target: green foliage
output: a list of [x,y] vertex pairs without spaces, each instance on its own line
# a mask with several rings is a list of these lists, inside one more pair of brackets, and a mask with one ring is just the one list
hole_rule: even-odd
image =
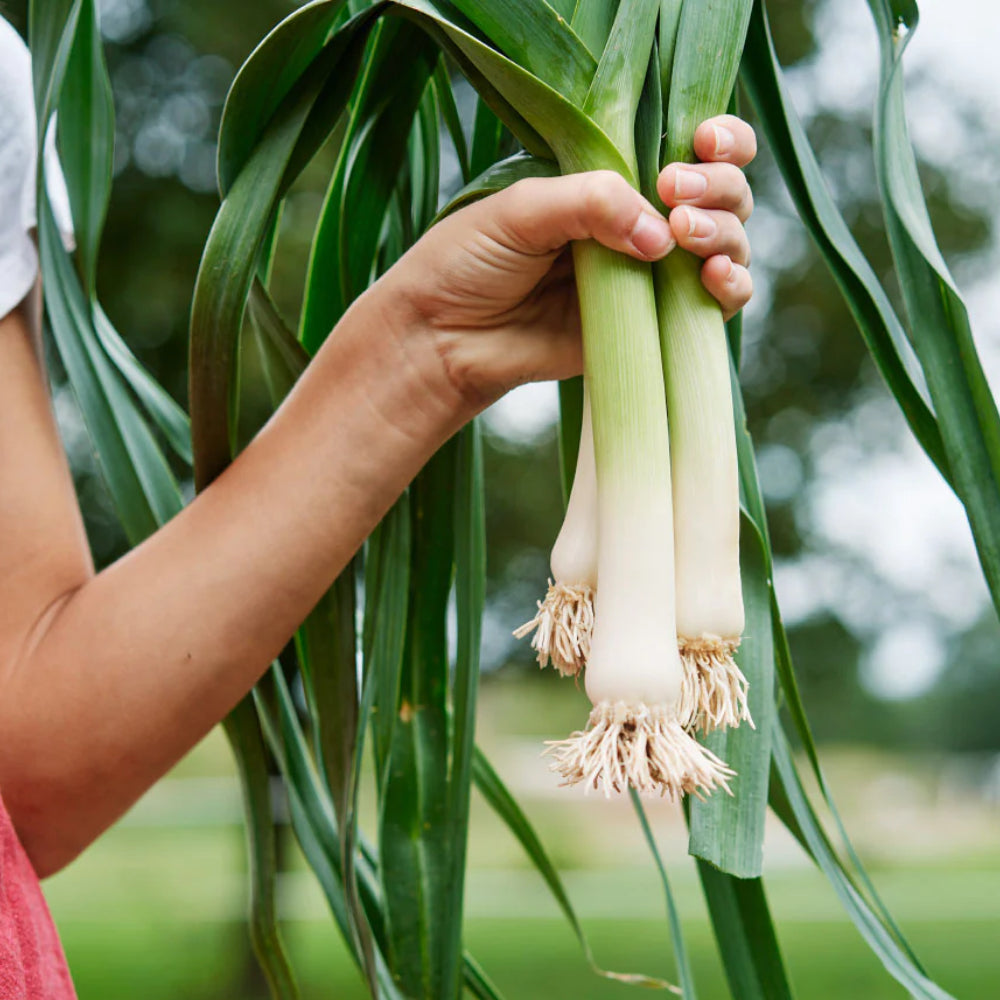
[[[180,509],[181,494],[161,439],[182,463],[191,457],[201,489],[227,466],[250,418],[236,372],[252,351],[269,410],[275,407],[346,307],[432,223],[439,205],[442,144],[453,147],[465,186],[448,210],[528,176],[603,165],[634,179],[631,135],[621,136],[621,107],[661,86],[638,136],[642,164],[685,154],[694,123],[727,96],[742,49],[741,78],[800,216],[813,236],[869,351],[917,439],[965,503],[994,600],[1000,603],[1000,422],[975,352],[964,307],[935,242],[905,127],[900,60],[915,23],[916,6],[871,0],[882,45],[882,90],[875,122],[876,160],[893,262],[907,316],[901,318],[827,190],[816,155],[788,100],[762,2],[739,6],[722,35],[729,58],[717,60],[714,105],[665,103],[670,145],[658,150],[668,80],[682,92],[688,69],[706,64],[698,45],[718,6],[662,3],[656,63],[625,58],[630,46],[648,53],[657,5],[414,0],[369,4],[321,0],[293,12],[251,54],[233,84],[221,125],[218,168],[222,202],[205,245],[191,320],[192,455],[184,413],[134,357],[98,303],[98,255],[110,193],[114,109],[93,0],[34,2],[30,24],[41,135],[56,107],[79,247],[74,266],[42,197],[39,236],[49,322],[128,540],[137,543]],[[276,998],[297,995],[277,929],[268,753],[284,776],[294,832],[373,996],[453,1000],[465,989],[482,998],[500,995],[462,945],[462,906],[470,790],[474,780],[547,883],[592,965],[590,950],[558,875],[522,810],[475,747],[474,727],[485,582],[485,506],[480,431],[473,425],[447,444],[423,471],[299,632],[294,650],[226,722],[244,783],[254,891],[252,938]],[[856,927],[889,972],[915,997],[947,998],[919,965],[850,846],[825,785],[773,592],[773,550],[739,386],[734,374],[744,524],[743,561],[749,636],[740,654],[758,727],[715,736],[713,747],[743,775],[732,801],[719,796],[690,808],[691,841],[731,990],[739,999],[792,995],[761,882],[764,804],[770,805],[830,881]],[[284,322],[268,288],[274,235],[292,185],[332,138],[335,157],[311,248],[298,335]],[[776,705],[774,678],[842,846],[837,849],[798,773]],[[371,843],[358,827],[359,780],[368,744],[376,772],[378,832]],[[657,854],[683,993],[694,997],[693,978],[666,872]],[[452,62],[480,94],[471,136],[464,135],[449,74]],[[567,477],[579,431],[579,393],[563,391],[562,470]],[[452,659],[446,623],[454,600],[458,643]],[[511,133],[529,153],[504,158]],[[655,856],[655,839],[640,808],[640,821]]]

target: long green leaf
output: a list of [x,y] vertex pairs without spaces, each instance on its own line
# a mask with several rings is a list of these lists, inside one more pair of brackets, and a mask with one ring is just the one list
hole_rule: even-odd
[[764,551],[764,541],[753,522],[744,516],[741,528],[740,558],[746,619],[745,635],[735,658],[749,683],[748,702],[755,729],[745,724],[737,728],[714,732],[703,738],[706,745],[736,771],[732,796],[715,795],[691,803],[689,852],[726,872],[741,878],[759,878],[763,869],[763,844],[770,769],[771,733],[776,712],[774,693],[774,652],[772,639],[769,566]]
[[242,700],[224,721],[224,729],[232,747],[241,786],[247,834],[251,892],[250,931],[253,947],[269,985],[274,1000],[295,1000],[300,995],[278,930],[274,877],[277,865],[271,786],[265,745],[252,698],[248,696]]
[[685,3],[681,10],[672,60],[669,95],[663,94],[667,110],[664,162],[691,161],[695,159],[691,144],[696,127],[707,118],[725,112],[736,80],[753,0],[705,0],[701,3]]
[[180,458],[190,465],[191,457],[189,424],[182,409],[139,363],[104,312],[96,296],[98,253],[111,190],[114,119],[110,81],[103,53],[103,45],[93,0],[82,0],[64,75],[58,94],[60,155],[72,208],[79,266],[92,315],[91,321],[100,344]]
[[512,61],[522,66],[572,103],[581,106],[591,85],[597,65],[595,58],[559,12],[543,0],[452,0],[453,5],[464,14]]
[[450,908],[451,848],[448,821],[448,684],[447,607],[453,567],[453,531],[456,446],[454,439],[438,452],[411,486],[412,546],[409,609],[404,664],[400,682],[400,700],[395,719],[380,818],[380,873],[385,891],[390,961],[404,993],[427,1000],[453,1000],[445,991],[451,971],[446,962],[452,934],[440,918]]
[[538,148],[535,136],[518,130],[516,123],[512,127],[527,149],[537,155],[546,155],[548,145],[554,150],[564,171],[604,168],[613,169],[632,179],[632,170],[619,151],[603,131],[573,104],[536,77],[446,18],[430,0],[394,0],[396,5],[421,16],[439,30],[450,45],[451,51],[467,65],[471,63],[508,104],[518,109],[533,132],[544,139],[545,146]]
[[[363,15],[348,23],[326,44],[286,96],[224,198],[207,241],[196,284],[191,318],[190,391],[195,478],[198,487],[205,487],[229,463],[229,396],[237,342],[260,251],[268,232],[269,222],[289,181],[288,170],[295,157],[303,159],[306,152],[317,149],[324,139],[323,123],[330,129],[346,104],[363,43],[372,22],[372,15]],[[310,117],[318,105],[323,113],[319,121]],[[308,138],[305,149],[299,144],[305,134]]]
[[459,165],[462,182],[467,184],[472,178],[469,149],[446,62],[443,56],[436,63],[433,78],[433,83],[441,113],[442,121],[452,142]]
[[85,290],[93,298],[96,288],[97,256],[111,189],[114,118],[110,81],[104,60],[103,47],[92,0],[85,0],[81,4],[73,42],[58,100],[59,118],[59,142],[73,216],[75,233]]
[[835,280],[876,365],[920,445],[948,481],[952,478],[937,420],[923,397],[923,376],[915,360],[905,332],[878,278],[851,234],[827,186],[819,164],[787,92],[775,52],[764,5],[758,1],[753,9],[740,77],[793,202]]
[[696,990],[688,953],[684,939],[680,917],[664,863],[661,856],[641,798],[635,790],[630,788],[629,792],[631,801],[648,847],[660,877],[666,903],[668,924],[680,983],[680,995],[687,1000],[696,1000]]
[[916,159],[908,134],[904,103],[903,54],[918,25],[916,4],[869,0],[878,30],[881,55],[880,92],[874,123],[875,158],[887,233],[908,317],[911,341],[921,363],[938,420],[955,488],[966,509],[980,560],[995,606],[1000,610],[1000,416],[977,354],[967,311],[937,245],[919,181]]
[[43,290],[53,338],[65,366],[118,515],[131,543],[137,544],[181,509],[180,490],[147,426],[102,350],[92,327],[89,308],[71,264],[62,247],[59,231],[46,201],[39,205],[39,246],[42,271],[47,277]]
[[847,875],[834,853],[818,822],[794,767],[788,746],[783,734],[777,733],[774,743],[774,759],[777,772],[781,779],[784,793],[811,854],[830,882],[859,931],[886,969],[917,1000],[955,1000],[950,995],[926,976],[907,950],[877,916]]
[[583,928],[557,870],[535,830],[518,803],[481,750],[476,747],[472,759],[472,776],[477,788],[487,803],[519,842],[531,862],[542,878],[573,931],[588,963],[593,971],[602,977],[626,983],[663,988],[671,988],[664,981],[638,974],[623,974],[604,970],[597,964]]
[[655,35],[654,28],[659,11],[659,0],[620,0],[618,10],[604,51],[582,109],[613,141],[628,163],[635,161],[634,128],[636,113],[646,77]]
[[571,19],[572,27],[597,60],[604,53],[618,7],[618,0],[576,0]]
[[480,669],[480,652],[486,581],[485,511],[482,448],[478,423],[474,421],[459,433],[455,466],[454,557],[457,631],[450,742],[450,767],[447,775],[450,866],[446,904],[443,914],[449,937],[442,960],[445,970],[445,997],[459,994],[457,976],[460,969],[466,860],[475,735],[476,709]]
[[219,133],[218,156],[218,173],[221,193],[227,193],[261,141],[275,114],[319,55],[344,8],[344,0],[325,0],[304,5],[276,26],[254,50],[237,73],[226,99]]
[[371,279],[386,212],[406,152],[407,136],[420,100],[435,65],[436,50],[429,38],[416,26],[398,19],[379,24],[371,53],[363,71],[338,160],[313,241],[300,335],[307,350],[313,354],[354,298],[367,286]]
[[698,869],[731,993],[735,1000],[791,1000],[793,994],[782,963],[780,951],[761,879],[739,879],[721,872],[705,861],[697,860]]

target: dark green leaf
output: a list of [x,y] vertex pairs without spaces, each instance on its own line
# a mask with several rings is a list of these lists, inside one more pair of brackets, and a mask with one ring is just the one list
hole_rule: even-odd
[[404,663],[400,681],[400,701],[394,726],[380,817],[380,872],[385,893],[390,962],[404,993],[425,1000],[452,1000],[452,994],[443,992],[455,973],[448,961],[452,931],[442,923],[441,914],[449,912],[452,871],[449,817],[449,756],[447,610],[453,563],[454,492],[457,446],[455,439],[439,450],[411,487],[412,545],[409,608]]
[[268,982],[274,1000],[295,1000],[299,995],[278,929],[275,892],[276,850],[270,776],[265,745],[252,698],[247,695],[225,719],[224,728],[233,750],[241,785],[247,835],[251,893],[250,932],[255,953]]
[[443,123],[452,142],[458,162],[463,183],[468,183],[472,177],[468,146],[460,115],[456,103],[447,64],[442,56],[436,63],[433,78],[433,82]]
[[687,1000],[696,1000],[696,990],[688,952],[684,940],[682,926],[679,914],[666,870],[640,797],[634,789],[630,789],[629,794],[644,836],[660,877],[666,902],[668,923],[680,984],[681,996]]
[[92,326],[90,311],[73,268],[63,249],[60,234],[46,200],[39,205],[39,244],[42,272],[47,276],[43,289],[52,335],[64,364],[92,440],[113,501],[129,540],[136,545],[182,508],[178,485],[140,413],[102,350]]
[[443,996],[458,995],[459,983],[451,978],[451,969],[457,981],[461,954],[466,859],[480,661],[481,636],[486,584],[486,546],[482,449],[478,424],[474,421],[458,435],[454,488],[455,501],[454,520],[455,597],[457,625],[456,659],[453,684],[450,768],[447,776],[450,865],[444,919],[448,933],[443,960],[446,986]]
[[559,387],[559,450],[560,474],[564,507],[568,503],[576,468],[581,437],[584,394],[584,381],[582,375],[560,382]]
[[73,217],[75,234],[86,290],[89,296],[95,297],[97,258],[111,187],[114,116],[111,91],[93,0],[85,0],[80,5],[80,13],[58,101],[59,119],[58,137]]
[[739,879],[721,872],[705,861],[698,859],[697,866],[733,1000],[791,1000],[792,993],[785,971],[761,879]]
[[452,4],[483,32],[486,37],[512,61],[523,67],[578,107],[582,105],[592,81],[597,64],[596,59],[562,16],[544,0],[451,0]]
[[[195,289],[191,322],[190,393],[196,486],[203,488],[229,463],[229,398],[239,332],[260,253],[269,231],[269,223],[287,183],[289,166],[320,146],[325,134],[320,126],[336,119],[347,100],[363,42],[371,25],[371,17],[359,17],[341,29],[326,45],[291,89],[228,191],[208,237]],[[318,118],[310,118],[317,107],[323,109]]]
[[314,353],[354,298],[371,282],[386,213],[406,153],[408,133],[436,60],[437,51],[430,39],[416,25],[400,20],[388,20],[379,24],[354,100],[339,157],[314,237],[299,335],[308,352]]

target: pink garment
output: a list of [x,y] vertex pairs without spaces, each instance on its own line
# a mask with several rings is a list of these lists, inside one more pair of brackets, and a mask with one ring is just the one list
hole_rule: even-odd
[[57,933],[35,872],[16,834],[6,809],[0,797],[0,1000],[76,1000],[76,995]]

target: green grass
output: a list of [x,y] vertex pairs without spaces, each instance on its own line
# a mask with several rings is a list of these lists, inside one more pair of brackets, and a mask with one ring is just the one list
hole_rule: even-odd
[[[245,942],[240,924],[165,921],[152,914],[132,913],[108,923],[64,922],[62,930],[81,1000],[113,1000],[141,997],[145,1000],[229,1000],[251,1000],[244,976]],[[634,994],[634,989],[599,979],[586,968],[568,931],[554,920],[470,920],[467,931],[468,944],[510,1000],[612,1000]],[[780,929],[781,941],[798,996],[810,1000],[857,997],[873,1000],[896,1000],[905,995],[864,949],[850,925],[825,922],[785,923]],[[997,993],[996,920],[929,922],[910,928],[913,942],[933,973],[960,1000],[993,1000]],[[331,926],[313,921],[289,924],[288,935],[302,980],[304,1000],[364,1000],[366,994]],[[666,975],[672,970],[663,930],[655,921],[597,921],[587,921],[599,957],[620,970],[641,969]],[[700,920],[687,926],[700,1000],[721,1000],[728,997],[708,925]]]
[[[260,996],[250,970],[248,944],[239,916],[244,902],[239,828],[222,825],[167,828],[119,827],[104,838],[75,865],[46,887],[82,1000],[176,1000],[256,1000]],[[570,931],[557,917],[539,879],[527,869],[479,867],[470,872],[466,942],[510,1000],[612,1000],[628,996],[629,988],[597,978],[586,967]],[[1000,917],[1000,875],[995,866],[971,871],[958,856],[952,864],[888,866],[875,879],[931,973],[960,1000],[993,1000],[1000,969],[995,943]],[[800,998],[819,1000],[856,996],[876,1000],[905,996],[869,953],[821,876],[807,867],[779,868],[769,879],[769,893],[789,969]],[[658,886],[647,868],[628,865],[567,872],[569,890],[579,907],[599,961],[610,968],[670,977],[673,972]],[[282,897],[286,911],[296,918],[285,926],[307,1000],[364,1000],[365,994],[311,879],[293,857],[293,873],[283,877]],[[728,996],[696,881],[687,864],[674,864],[673,875],[689,941],[701,1000]]]
[[[254,976],[242,917],[246,892],[238,796],[225,743],[216,734],[173,773],[188,780],[162,782],[124,822],[100,839],[79,861],[45,885],[65,945],[81,1000],[257,1000],[266,996]],[[876,833],[888,820],[871,812],[871,796],[859,793],[856,802],[847,794],[848,825],[867,845],[875,881],[929,971],[960,1000],[994,1000],[1000,980],[1000,958],[995,945],[1000,919],[1000,862],[992,814],[982,809],[966,814],[960,824],[938,829],[939,813],[931,806],[896,829],[891,842]],[[592,797],[527,797],[525,805],[560,864],[600,962],[613,969],[670,977],[673,972],[660,891],[627,808]],[[635,995],[635,991],[592,975],[536,873],[526,867],[520,849],[479,803],[475,810],[467,901],[467,943],[510,1000],[610,1000]],[[779,837],[770,837],[767,885],[780,939],[799,1000],[904,998],[904,994],[880,967],[846,919],[828,883]],[[280,893],[288,937],[303,984],[304,1000],[365,1000],[365,993],[332,924],[320,893],[295,851],[290,852]],[[683,833],[675,814],[653,809],[654,822],[670,868],[691,951],[700,1000],[728,997],[697,880],[684,853]],[[858,788],[858,774],[897,773],[904,762],[847,752],[830,754],[830,769],[841,788]]]

